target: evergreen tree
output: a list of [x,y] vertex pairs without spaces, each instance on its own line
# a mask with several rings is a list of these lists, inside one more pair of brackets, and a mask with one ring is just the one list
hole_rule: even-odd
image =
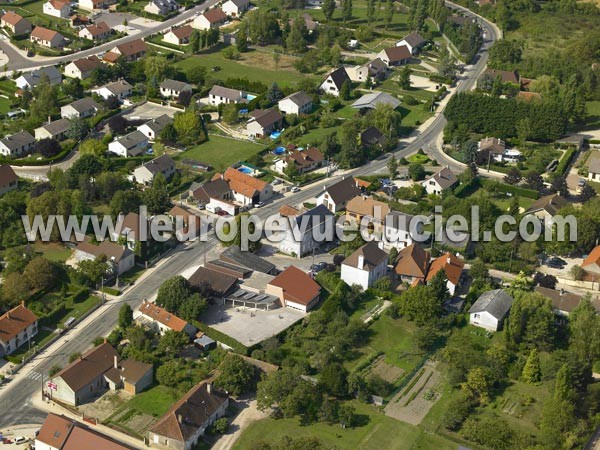
[[529,356],[523,369],[522,375],[523,381],[529,384],[539,384],[541,381],[541,372],[539,356],[537,349],[533,348],[530,352]]
[[335,0],[323,0],[323,2],[321,8],[326,19],[329,22],[331,19],[335,10],[336,5],[335,4]]

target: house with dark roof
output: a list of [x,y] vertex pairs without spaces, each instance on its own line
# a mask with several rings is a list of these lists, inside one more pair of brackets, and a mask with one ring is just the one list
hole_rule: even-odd
[[131,157],[140,156],[144,154],[149,145],[148,138],[140,131],[137,130],[122,136],[115,138],[108,146],[108,151],[122,157]]
[[246,11],[250,8],[250,4],[249,0],[228,0],[222,5],[222,9],[225,14],[232,17],[239,17],[242,13]]
[[588,180],[593,181],[600,182],[600,157],[596,156],[594,157],[589,158],[588,165]]
[[18,349],[22,345],[30,341],[38,332],[38,318],[32,311],[25,307],[24,301],[20,304],[0,316],[0,357],[9,355]]
[[449,252],[440,256],[432,261],[425,281],[430,282],[440,271],[444,271],[447,289],[452,297],[455,293],[457,288],[460,284],[462,280],[462,276],[465,263],[456,256]]
[[261,139],[267,137],[273,132],[281,128],[283,121],[283,115],[275,108],[270,108],[272,109],[264,110],[256,109],[250,113],[251,117],[246,124],[246,133],[249,138],[254,139]]
[[501,155],[505,152],[506,148],[506,143],[501,139],[493,137],[488,137],[481,139],[478,143],[478,151],[485,151],[490,152],[493,156]]
[[125,379],[130,386],[127,391],[134,394],[148,387],[153,381],[153,370],[152,365],[130,360],[122,360],[117,352],[107,341],[86,352],[68,365],[51,378],[51,382],[57,389],[52,389],[45,387],[46,392],[51,398],[73,406],[78,406],[102,394],[108,390],[115,390],[123,388]]
[[227,16],[220,7],[216,7],[218,8],[209,9],[195,18],[192,24],[192,27],[199,30],[208,30],[212,28],[217,28],[224,24],[227,20]]
[[200,236],[203,224],[200,216],[193,213],[190,209],[175,204],[168,213],[169,217],[173,220],[174,229],[179,242],[190,241],[197,240]]
[[70,120],[62,118],[48,123],[39,127],[34,130],[36,140],[47,139],[53,139],[57,141],[63,141],[66,137],[66,133],[68,132],[72,125]]
[[60,48],[64,46],[66,41],[64,36],[56,31],[45,28],[44,27],[36,26],[33,30],[30,35],[30,42],[37,44],[44,47],[53,48]]
[[470,324],[491,331],[497,331],[501,329],[505,318],[508,314],[514,300],[511,296],[501,289],[497,289],[485,292],[476,300],[469,310],[470,320]]
[[336,213],[345,209],[347,204],[350,200],[363,192],[357,179],[350,177],[344,177],[343,179],[330,186],[326,186],[323,192],[317,196],[317,205],[323,204],[332,212]]
[[372,286],[376,281],[384,277],[387,273],[388,254],[378,247],[377,243],[373,241],[364,245],[357,250],[343,261],[341,265],[341,279],[350,286],[357,285],[365,290]]
[[[163,175],[166,180],[170,179],[176,171],[175,163],[171,157],[165,154],[137,167],[133,172],[133,176],[136,182],[139,184],[149,185],[159,173]],[[141,134],[143,133],[137,131]]]
[[113,64],[120,60],[127,62],[134,61],[143,57],[147,51],[147,44],[141,39],[135,39],[118,45],[103,55],[103,60],[110,64]]
[[329,73],[320,86],[320,89],[323,93],[328,94],[335,96],[339,96],[344,82],[351,83],[351,81],[346,71],[343,67],[339,67],[341,68],[336,69]]
[[218,207],[233,215],[236,215],[239,208],[233,204],[234,196],[228,182],[221,178],[208,181],[190,191],[190,195],[201,204],[206,205],[212,204],[214,210],[217,206]]
[[365,147],[373,147],[384,148],[388,145],[388,140],[386,136],[374,126],[370,126],[362,132],[361,131],[360,137],[361,145]]
[[78,118],[81,119],[93,116],[98,112],[99,106],[92,98],[88,97],[84,97],[61,107],[61,117],[64,119],[74,119]]
[[401,103],[400,100],[389,94],[384,92],[375,91],[363,95],[350,106],[353,108],[362,111],[374,109],[379,105],[382,104],[391,106],[392,109],[395,109],[399,107]]
[[[278,247],[280,252],[300,258],[318,248],[327,241],[332,241],[335,234],[335,215],[322,204],[289,218],[285,223],[284,238],[280,241]],[[323,239],[317,239],[320,234],[326,237]],[[331,235],[327,236],[326,230],[329,230]]]
[[2,164],[0,167],[0,196],[1,196],[10,191],[18,189],[18,177],[12,168],[9,164]]
[[76,248],[73,257],[78,264],[82,261],[93,261],[101,256],[105,256],[107,260],[107,270],[115,274],[121,275],[132,269],[135,264],[135,254],[128,247],[106,239],[97,245],[92,242],[87,236],[83,241],[79,242]]
[[101,21],[94,24],[89,25],[79,31],[78,36],[95,42],[104,40],[108,38],[111,34],[112,30],[105,22]]
[[168,98],[173,98],[177,99],[182,92],[192,92],[192,85],[187,83],[175,80],[170,79],[166,79],[160,83],[159,87],[161,96]]
[[227,270],[223,270],[215,265],[210,265],[206,264],[197,269],[188,280],[191,286],[195,289],[201,291],[208,289],[214,298],[224,298],[236,289],[238,282],[238,277]]
[[97,56],[93,55],[86,58],[82,58],[71,62],[65,66],[64,71],[64,75],[71,78],[78,78],[82,80],[89,78],[94,70],[98,68],[104,63],[100,60]]
[[34,137],[27,131],[22,131],[12,135],[6,136],[0,140],[0,154],[9,157],[20,157],[27,154],[33,150],[35,143]]
[[173,123],[173,119],[164,113],[163,115],[156,117],[137,127],[137,130],[141,132],[147,138],[149,142],[154,142],[160,135],[163,129],[168,125]]
[[224,415],[229,404],[229,396],[213,387],[212,379],[199,384],[193,388],[171,407],[168,412],[159,419],[149,430],[149,444],[153,447],[181,450],[193,450],[208,428],[218,419]]
[[281,99],[278,103],[278,109],[284,114],[309,114],[312,110],[312,97],[307,94],[303,91],[299,91]]
[[454,173],[447,167],[445,167],[430,177],[421,182],[421,184],[425,189],[428,194],[432,194],[441,195],[445,190],[449,189],[458,183],[458,179]]
[[293,166],[299,175],[322,167],[326,162],[325,158],[319,149],[313,146],[310,146],[305,149],[295,149],[291,150],[285,155],[277,160],[274,165],[276,171],[284,175],[289,166]]
[[485,83],[493,83],[496,79],[500,79],[501,83],[506,84],[506,83],[521,87],[521,80],[520,76],[517,71],[510,71],[494,69],[487,68],[482,74],[479,78],[478,84]]
[[51,85],[59,85],[62,81],[62,76],[56,67],[52,66],[48,66],[30,72],[26,72],[15,80],[15,84],[22,89],[32,89],[39,84],[42,79],[46,77]]
[[383,81],[388,73],[388,66],[378,57],[366,63],[353,66],[345,66],[345,69],[351,81],[356,82],[364,82],[369,78]]
[[242,251],[238,245],[232,245],[224,249],[219,256],[220,260],[241,266],[249,269],[267,274],[276,274],[277,270],[276,266],[272,263],[254,254],[254,253]]
[[164,35],[162,41],[175,45],[184,45],[190,43],[190,38],[193,32],[193,28],[189,25],[183,25],[185,26],[175,27],[166,33]]
[[8,10],[0,19],[0,27],[9,29],[13,34],[13,35],[17,36],[29,34],[32,30],[32,25],[29,21],[13,11]]
[[194,326],[163,308],[152,302],[144,301],[139,308],[139,315],[136,319],[137,322],[145,325],[162,335],[168,331],[181,332],[187,334],[190,338],[194,336],[197,330]]
[[526,216],[532,215],[536,217],[547,227],[551,227],[554,223],[554,217],[558,214],[559,210],[567,206],[569,202],[559,194],[552,194],[540,198],[533,203],[527,210],[525,213]]
[[88,425],[78,422],[66,416],[49,413],[35,437],[35,448],[42,450],[78,450],[87,448],[91,449],[106,450],[132,450],[135,448],[117,441],[110,437],[89,428]]
[[426,41],[422,36],[417,33],[411,33],[403,38],[403,39],[396,43],[396,46],[406,46],[409,50],[412,55],[416,55],[422,47],[426,42]]
[[424,281],[428,273],[430,261],[430,255],[419,243],[414,243],[402,249],[398,254],[394,268],[394,272],[400,281],[411,284],[418,280]]
[[383,61],[388,67],[392,67],[406,64],[411,60],[412,55],[409,49],[406,45],[401,45],[387,48],[380,51],[376,56]]
[[319,303],[320,285],[313,280],[306,272],[292,265],[291,265],[269,282],[266,288],[265,293],[275,296],[279,298],[283,306],[299,310],[304,312],[308,312]]
[[151,0],[144,6],[144,11],[150,14],[161,16],[165,16],[178,9],[179,7],[178,3],[174,0]]
[[[578,306],[583,298],[583,296],[561,289],[557,290],[544,287],[538,285],[535,289],[535,292],[543,296],[551,301],[554,314],[561,317],[568,317],[573,310]],[[600,301],[598,298],[594,298],[590,301],[598,313],[600,313]]]
[[125,80],[119,80],[114,82],[108,83],[104,85],[97,88],[93,88],[91,92],[100,96],[105,100],[113,96],[120,100],[122,100],[131,95],[133,91],[133,86]]
[[228,88],[218,85],[213,85],[208,94],[209,102],[212,105],[217,106],[220,104],[227,104],[248,103],[247,93],[240,90],[232,89]]

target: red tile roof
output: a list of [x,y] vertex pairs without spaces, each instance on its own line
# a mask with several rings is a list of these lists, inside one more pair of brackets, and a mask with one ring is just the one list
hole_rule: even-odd
[[187,324],[187,322],[152,302],[145,301],[139,308],[140,312],[154,320],[166,326],[175,331],[183,332]]
[[446,279],[455,285],[457,285],[464,267],[464,262],[449,252],[435,259],[431,264],[426,280],[429,281],[434,278],[439,271],[443,269],[446,275]]
[[284,300],[287,300],[307,306],[320,294],[320,286],[305,272],[294,266],[290,266],[269,282],[269,284],[283,289]]
[[34,313],[24,306],[24,303],[22,303],[8,311],[0,317],[0,341],[7,342],[38,320]]
[[233,167],[229,167],[223,174],[222,178],[229,183],[231,189],[249,198],[253,197],[256,193],[264,190],[268,184],[268,183],[241,172]]
[[1,18],[2,21],[13,26],[18,24],[21,20],[24,20],[23,17],[18,14],[17,14],[12,11],[7,11]]
[[204,12],[204,16],[211,24],[225,21],[227,18],[226,14],[223,12],[221,8],[214,8],[208,10]]
[[46,41],[52,41],[57,35],[62,36],[56,31],[52,30],[42,27],[38,26],[37,25],[31,33],[30,36],[31,37]]

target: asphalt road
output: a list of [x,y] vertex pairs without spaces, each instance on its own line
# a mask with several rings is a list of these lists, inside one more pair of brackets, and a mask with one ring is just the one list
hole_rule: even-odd
[[[65,335],[73,337],[52,354],[46,353],[42,362],[38,362],[32,370],[46,375],[53,365],[64,366],[70,354],[83,352],[90,347],[94,338],[107,335],[117,325],[119,307],[126,302],[134,309],[138,307],[144,298],[150,298],[158,289],[164,280],[181,273],[187,268],[202,261],[203,255],[216,245],[216,238],[212,234],[207,242],[199,242],[186,247],[180,246],[152,273],[113,303],[102,315],[102,319],[94,321],[86,325],[80,325]],[[33,408],[29,400],[33,395],[40,392],[40,381],[24,377],[19,377],[0,389],[0,428],[21,424],[41,423],[47,414]],[[445,125],[446,121],[442,113],[438,113],[429,127],[407,146],[395,152],[396,157],[408,156],[420,148],[424,149],[441,163],[462,172],[463,167],[447,156],[435,145]],[[324,185],[331,185],[342,177],[336,176],[308,187],[295,194],[290,194],[276,199],[255,212],[262,219],[277,212],[280,206],[285,203],[298,204],[313,198],[322,191]],[[486,32],[487,41],[481,50],[477,61],[463,76],[458,85],[457,91],[470,90],[485,67],[487,59],[487,47],[500,36],[493,25],[480,19],[480,23]],[[385,171],[386,159],[378,159],[351,171],[346,175],[357,175],[379,173]],[[63,57],[67,60],[84,56],[80,54]],[[217,0],[211,0],[202,7],[214,4]],[[170,23],[183,20],[181,15]],[[197,9],[183,14],[194,15]],[[148,34],[157,31],[148,29]],[[95,53],[97,49],[87,54]]]

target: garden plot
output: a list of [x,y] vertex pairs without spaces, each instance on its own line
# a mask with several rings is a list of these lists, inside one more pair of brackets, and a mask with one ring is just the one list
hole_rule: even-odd
[[435,368],[434,363],[428,362],[416,373],[407,386],[392,399],[385,408],[385,414],[398,420],[409,423],[413,425],[419,425],[431,408],[439,398],[441,394],[437,388],[442,380],[441,375]]
[[391,365],[385,362],[385,356],[380,356],[372,365],[369,373],[377,376],[389,383],[393,383],[397,380],[404,374],[404,370],[396,366]]

